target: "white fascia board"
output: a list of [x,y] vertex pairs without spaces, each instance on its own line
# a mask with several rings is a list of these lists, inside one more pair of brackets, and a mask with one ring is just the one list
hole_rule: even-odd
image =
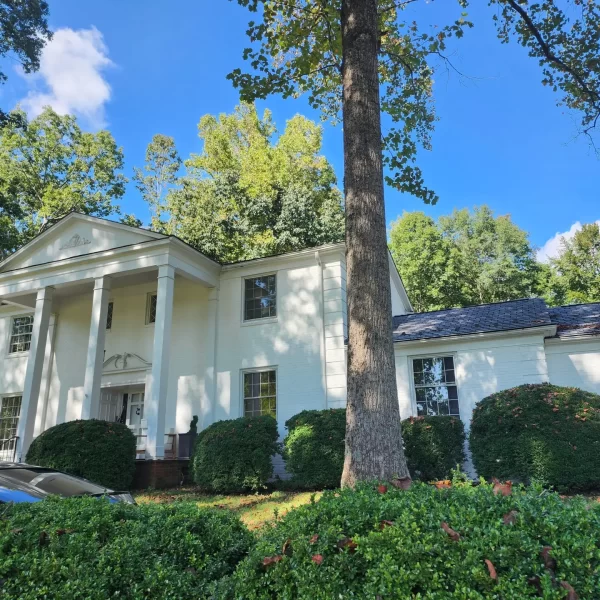
[[546,337],[552,336],[556,334],[556,325],[542,326],[529,328],[515,329],[506,331],[486,332],[456,336],[450,336],[403,341],[395,339],[394,344],[395,348],[412,347],[426,345],[432,345],[442,343],[492,339],[499,338],[506,338],[535,335]]
[[591,335],[587,335],[575,336],[561,337],[550,337],[545,340],[545,343],[550,345],[559,344],[564,344],[572,342],[583,343],[587,342],[596,343],[600,340],[600,334],[595,334]]
[[389,268],[392,280],[393,281],[405,307],[407,313],[414,313],[414,309],[411,303],[401,278],[394,261],[390,251],[388,250],[388,258]]
[[318,253],[322,261],[326,262],[330,259],[344,261],[345,257],[345,243],[341,243],[324,245],[284,254],[223,265],[221,278],[226,279],[242,276],[308,265],[315,265],[315,254]]

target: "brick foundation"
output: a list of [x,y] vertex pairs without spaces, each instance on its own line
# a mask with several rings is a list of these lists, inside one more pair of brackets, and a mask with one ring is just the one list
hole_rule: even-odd
[[136,460],[133,489],[144,489],[148,488],[161,489],[175,487],[188,482],[188,477],[189,459],[169,459],[165,460]]

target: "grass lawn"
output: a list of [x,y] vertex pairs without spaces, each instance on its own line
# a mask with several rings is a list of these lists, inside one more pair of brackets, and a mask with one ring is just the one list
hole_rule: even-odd
[[167,490],[142,491],[135,494],[136,501],[141,504],[148,503],[192,502],[201,507],[214,507],[219,508],[237,513],[250,530],[257,530],[275,521],[278,516],[282,517],[291,510],[310,502],[312,497],[318,500],[323,492],[288,492],[278,491],[262,494],[236,495],[209,495],[200,493],[196,488],[189,487]]

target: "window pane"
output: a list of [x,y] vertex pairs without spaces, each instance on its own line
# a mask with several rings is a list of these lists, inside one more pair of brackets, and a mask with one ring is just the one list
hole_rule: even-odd
[[449,370],[453,370],[454,366],[453,357],[444,357],[443,362],[444,360],[444,369]]
[[112,329],[113,309],[113,302],[109,302],[108,305],[106,328],[108,330]]
[[450,415],[459,416],[458,390],[456,384],[456,378],[453,357],[434,357],[413,359],[413,375],[418,415],[428,415],[432,416],[443,415]]
[[30,347],[33,322],[33,316],[14,317],[12,324],[11,336],[9,342],[9,353],[24,352],[29,351]]
[[269,371],[264,371],[244,373],[244,416],[250,416],[271,415],[276,417],[276,371],[273,370]]
[[246,279],[244,285],[244,320],[250,320],[260,318],[267,318],[276,316],[276,275],[270,275],[261,277]]

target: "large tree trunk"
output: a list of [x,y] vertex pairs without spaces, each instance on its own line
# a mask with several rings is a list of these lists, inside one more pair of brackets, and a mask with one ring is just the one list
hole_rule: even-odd
[[349,325],[347,389],[347,425],[345,459],[341,485],[353,487],[360,480],[409,478],[402,443],[392,333],[391,297],[383,186],[382,147],[378,74],[378,47],[377,0],[343,0],[342,14],[343,70],[344,181],[345,191],[346,225],[347,292]]

